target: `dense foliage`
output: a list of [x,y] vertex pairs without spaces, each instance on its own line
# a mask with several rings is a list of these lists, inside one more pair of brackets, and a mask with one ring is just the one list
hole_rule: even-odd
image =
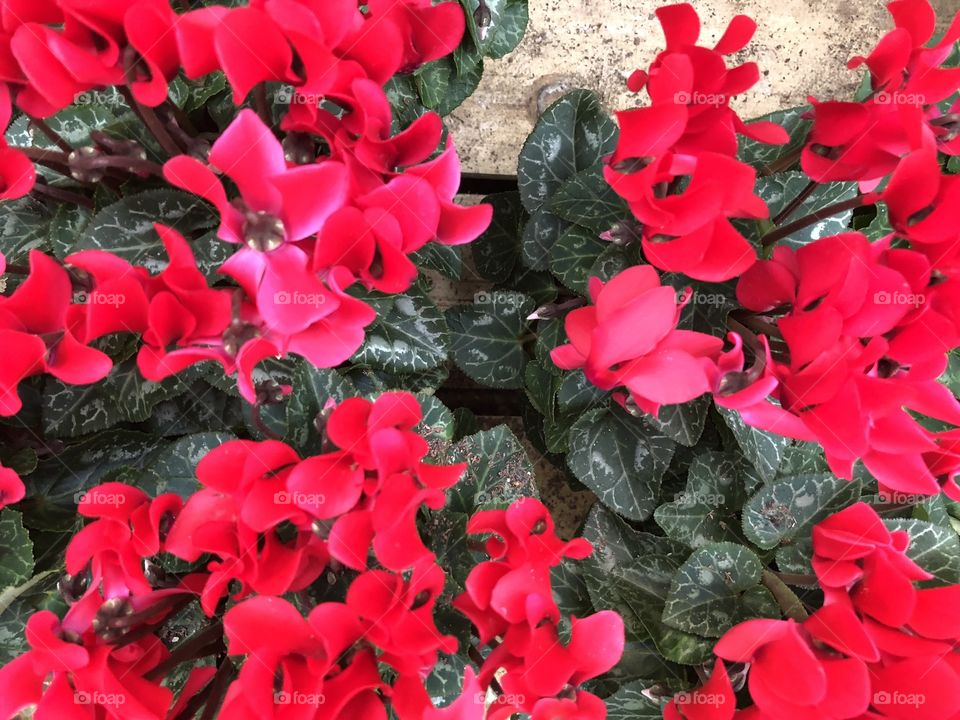
[[[667,47],[627,84],[649,102],[611,117],[588,89],[569,92],[542,113],[518,160],[518,190],[464,203],[456,147],[442,120],[477,88],[485,60],[512,52],[528,25],[526,0],[251,0],[247,3],[150,0],[0,0],[0,113],[5,129],[0,182],[0,717],[208,720],[219,718],[459,720],[650,718],[776,720],[960,717],[960,486],[960,161],[960,14],[940,32],[928,0],[896,0],[889,5],[895,27],[849,69],[867,69],[857,99],[819,100],[746,123],[729,104],[757,84],[762,71],[743,57],[758,26],[741,14],[712,46],[700,45],[700,18],[688,3],[657,10]],[[513,430],[444,403],[452,373],[498,391],[523,415]],[[596,500],[565,536],[527,456],[531,451]],[[485,282],[471,303],[440,310],[433,284],[473,273]]]

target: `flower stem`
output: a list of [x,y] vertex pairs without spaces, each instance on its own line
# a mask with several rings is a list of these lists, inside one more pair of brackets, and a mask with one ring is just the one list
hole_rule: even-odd
[[213,720],[220,706],[230,684],[233,678],[235,668],[233,663],[230,659],[225,657],[222,661],[210,686],[203,714],[201,716],[200,720]]
[[770,176],[787,170],[796,164],[800,159],[802,151],[802,147],[775,160],[769,165],[763,167],[758,173],[759,176],[764,177]]
[[808,614],[802,602],[792,590],[786,585],[784,581],[773,572],[767,569],[762,574],[762,583],[772,594],[786,617],[802,622],[808,618]]
[[803,189],[778,215],[773,218],[773,223],[778,226],[795,213],[810,196],[818,185],[816,181],[811,180]]
[[173,157],[183,153],[164,126],[152,108],[146,107],[137,102],[128,87],[119,87],[120,91],[125,99],[166,153]]
[[150,680],[156,680],[165,677],[167,673],[181,663],[189,660],[193,660],[219,652],[223,649],[223,628],[222,623],[218,622],[210,625],[195,633],[183,643],[175,648],[170,656],[150,671],[145,677]]
[[254,99],[256,110],[262,121],[269,126],[273,124],[270,115],[269,105],[268,103],[265,83],[261,82],[254,87]]
[[762,238],[762,244],[766,247],[811,225],[837,214],[860,207],[874,202],[867,196],[859,195],[853,198],[840,202],[817,211],[786,225],[779,227]]
[[92,210],[95,206],[94,201],[86,196],[39,182],[33,186],[32,192],[38,195],[42,195],[66,203],[83,206]]
[[67,153],[73,150],[72,146],[43,120],[30,116],[30,122],[46,136],[50,140],[62,150]]

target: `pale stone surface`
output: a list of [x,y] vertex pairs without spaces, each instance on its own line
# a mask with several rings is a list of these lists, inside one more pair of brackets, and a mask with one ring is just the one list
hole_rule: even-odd
[[[520,47],[501,61],[485,61],[485,74],[479,89],[449,120],[467,172],[515,174],[517,155],[536,118],[538,97],[552,95],[573,87],[596,89],[609,109],[624,108],[641,103],[643,98],[627,93],[623,81],[636,67],[646,67],[664,45],[660,27],[652,11],[664,3],[653,0],[530,0],[530,26]],[[891,25],[883,3],[864,0],[704,0],[694,3],[704,22],[704,39],[716,40],[730,18],[739,13],[750,14],[759,24],[758,33],[741,57],[758,61],[763,77],[750,94],[737,101],[738,110],[747,118],[803,103],[806,96],[846,98],[853,93],[860,75],[845,68],[848,57],[868,50]],[[942,18],[960,6],[960,0],[934,0]]]

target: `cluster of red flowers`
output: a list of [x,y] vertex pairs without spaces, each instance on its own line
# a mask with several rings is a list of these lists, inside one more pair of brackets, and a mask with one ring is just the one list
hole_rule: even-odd
[[[452,202],[460,181],[459,161],[451,141],[435,158],[444,133],[439,116],[430,112],[396,135],[391,134],[391,109],[382,85],[395,74],[452,52],[464,32],[463,10],[455,3],[432,4],[429,0],[388,0],[320,3],[259,0],[240,8],[213,6],[176,14],[164,0],[123,0],[94,4],[64,0],[2,3],[2,23],[8,50],[2,95],[33,117],[45,117],[70,104],[78,93],[101,86],[127,83],[136,102],[152,107],[167,101],[167,84],[182,67],[190,79],[222,69],[239,105],[254,87],[271,80],[288,84],[291,103],[281,125],[288,132],[282,144],[253,111],[243,110],[206,153],[195,147],[166,161],[162,171],[167,180],[211,202],[220,213],[219,238],[240,247],[219,270],[236,281],[243,293],[210,289],[196,268],[187,243],[171,229],[157,227],[172,262],[156,279],[105,253],[81,253],[67,258],[67,271],[36,252],[31,258],[31,275],[12,298],[0,300],[0,328],[17,356],[0,371],[0,416],[18,412],[17,384],[26,377],[47,372],[68,383],[89,383],[103,378],[112,366],[107,356],[88,345],[109,332],[136,332],[144,336],[138,365],[146,378],[157,381],[205,359],[221,362],[228,374],[238,371],[241,392],[250,403],[258,400],[249,372],[263,358],[294,353],[323,368],[348,360],[361,344],[375,311],[344,293],[354,281],[390,294],[408,289],[418,272],[409,255],[432,241],[448,244],[468,243],[487,227],[493,210],[488,206],[461,207]],[[0,171],[9,193],[28,191],[33,179],[9,179],[24,172],[21,152],[1,149]],[[240,195],[230,198],[218,175],[227,177]],[[9,107],[0,107],[0,119],[9,119]]]
[[[623,647],[623,622],[612,612],[574,621],[572,640],[565,646],[557,636],[559,613],[552,597],[549,573],[564,557],[583,558],[592,550],[585,540],[559,541],[547,508],[534,499],[520,500],[507,510],[480,512],[470,522],[470,531],[497,535],[486,543],[493,561],[482,563],[470,574],[469,593],[455,602],[477,625],[483,644],[501,635],[505,641],[488,657],[478,678],[468,671],[462,698],[449,708],[436,711],[422,684],[442,653],[456,652],[457,640],[438,631],[433,614],[447,576],[420,538],[416,518],[421,508],[439,509],[466,466],[424,463],[429,445],[414,429],[422,419],[421,408],[413,395],[387,392],[375,401],[351,398],[331,409],[325,428],[326,453],[303,459],[281,442],[231,441],[208,453],[196,468],[202,488],[185,501],[171,492],[152,499],[132,486],[110,482],[83,494],[79,514],[94,519],[72,538],[66,552],[67,578],[60,584],[74,593],[73,603],[62,621],[47,610],[32,616],[26,629],[31,650],[0,670],[0,717],[10,717],[31,704],[46,715],[76,707],[78,692],[112,718],[167,718],[173,697],[162,681],[178,663],[202,657],[225,634],[227,654],[247,659],[224,697],[223,716],[233,718],[285,717],[292,705],[298,718],[386,718],[385,696],[403,720],[482,720],[488,687],[499,685],[505,717],[520,709],[533,709],[535,718],[558,709],[580,708],[578,717],[603,719],[604,704],[590,694],[574,691],[581,682],[608,670],[619,660]],[[230,607],[196,656],[171,655],[152,629],[196,598],[211,618]],[[310,604],[309,588],[325,573],[349,580],[344,602],[319,602],[306,615],[281,596],[292,595]],[[212,681],[213,668],[195,669],[176,704],[181,707]],[[164,555],[205,566],[185,575],[164,570]],[[392,685],[381,678],[381,663],[393,669]],[[371,553],[381,568],[368,568]]]
[[[738,409],[748,423],[797,439],[820,442],[833,472],[850,479],[855,461],[859,458],[885,489],[911,494],[938,494],[941,485],[927,467],[926,453],[937,454],[935,436],[917,423],[908,410],[956,425],[960,424],[960,404],[947,387],[936,380],[947,368],[947,352],[960,345],[960,319],[957,315],[960,287],[956,279],[937,278],[923,253],[891,247],[891,237],[871,244],[862,234],[850,233],[818,240],[795,251],[784,247],[775,248],[773,260],[757,262],[738,282],[737,297],[746,310],[776,314],[774,361],[759,371],[760,377],[776,379],[771,395],[778,403],[735,393],[738,369],[732,366],[733,377],[723,376],[717,402]],[[956,497],[960,492],[949,476],[943,478],[947,492]],[[787,357],[778,357],[782,347]]]
[[715,644],[715,655],[730,663],[749,663],[747,685],[754,707],[737,711],[734,691],[723,662],[718,660],[710,679],[702,688],[676,696],[664,710],[665,719],[729,720],[736,718],[789,720],[946,719],[960,717],[960,656],[957,652],[960,624],[944,610],[960,599],[960,585],[920,588],[916,584],[933,577],[905,555],[912,538],[903,530],[890,531],[872,508],[860,502],[826,519],[813,529],[813,568],[824,593],[824,605],[804,621],[755,619],[734,626]]
[[848,64],[852,69],[865,64],[870,71],[871,95],[863,102],[813,101],[813,126],[802,154],[802,167],[809,176],[819,182],[842,180],[858,181],[865,190],[871,190],[895,170],[905,155],[925,147],[932,147],[950,155],[960,154],[960,100],[944,113],[938,105],[952,96],[960,86],[960,68],[941,68],[960,36],[960,14],[933,47],[926,47],[936,31],[936,16],[928,0],[895,0],[887,6],[897,26],[882,39],[867,58],[855,57]]
[[[156,108],[168,99],[168,84],[181,70],[194,79],[221,69],[232,86],[235,103],[240,105],[258,83],[276,81],[291,84],[303,102],[315,106],[305,112],[319,117],[317,97],[351,106],[364,100],[354,93],[354,83],[371,81],[378,89],[394,75],[449,54],[458,44],[465,29],[464,15],[455,2],[434,6],[430,0],[373,0],[362,7],[354,2],[313,3],[302,0],[253,0],[245,7],[210,6],[177,14],[167,0],[112,0],[93,4],[79,0],[4,0],[0,9],[0,43],[3,59],[0,81],[5,88],[0,99],[0,118],[9,121],[11,99],[30,117],[45,118],[72,104],[78,94],[104,86],[127,85],[136,103]],[[3,153],[4,197],[17,197],[29,191],[32,179],[22,161]],[[23,172],[19,177],[12,172],[18,165]]]
[[[569,313],[565,327],[571,344],[554,350],[553,361],[563,369],[583,368],[589,381],[604,389],[627,388],[632,406],[655,415],[661,404],[682,403],[711,391],[718,406],[738,410],[748,424],[794,439],[820,442],[833,472],[850,479],[857,459],[877,478],[883,491],[930,495],[941,491],[960,498],[954,479],[960,466],[960,429],[933,433],[915,420],[915,413],[960,426],[960,404],[938,380],[947,367],[949,352],[960,346],[960,182],[941,171],[937,151],[956,152],[960,120],[935,104],[960,89],[960,70],[940,68],[960,34],[960,13],[937,46],[926,48],[936,20],[927,0],[898,0],[889,6],[898,26],[867,59],[874,93],[863,103],[826,103],[815,105],[813,130],[803,153],[803,165],[814,181],[857,180],[867,188],[893,173],[884,190],[860,196],[860,204],[886,203],[894,233],[872,244],[858,232],[819,239],[797,250],[774,246],[771,259],[758,261],[726,217],[763,217],[764,206],[753,194],[754,172],[734,159],[743,124],[726,103],[698,105],[696,99],[750,86],[757,72],[751,64],[727,71],[720,55],[743,46],[755,26],[737,17],[713,51],[693,46],[700,28],[689,5],[676,5],[657,11],[669,39],[667,49],[633,85],[647,84],[653,105],[620,114],[621,140],[606,169],[608,182],[626,198],[643,227],[643,251],[651,265],[706,280],[739,278],[732,348],[724,353],[720,339],[676,328],[685,296],[675,297],[649,266],[631,268],[604,285],[596,280],[589,286],[594,305]],[[755,139],[782,141],[777,130],[761,124]],[[850,113],[883,116],[858,124],[847,117]],[[684,178],[681,195],[666,194],[677,178]],[[714,238],[718,243],[694,246],[693,239]],[[753,206],[756,212],[728,212]]]
[[608,671],[618,662],[624,650],[624,625],[621,617],[613,611],[603,611],[582,619],[572,618],[569,642],[565,645],[557,635],[561,616],[553,595],[551,569],[567,559],[585,559],[592,551],[590,543],[580,538],[565,543],[556,536],[553,521],[545,507],[537,500],[528,498],[515,502],[509,509],[480,512],[469,521],[468,532],[490,534],[485,547],[492,560],[476,565],[467,579],[466,590],[453,604],[474,622],[481,644],[491,646],[480,673],[480,683],[487,687],[496,677],[502,691],[487,716],[490,720],[507,720],[517,713],[527,713],[535,720],[562,717],[602,720],[607,713],[603,701],[577,686]]
[[662,270],[680,272],[699,280],[722,281],[739,275],[755,261],[755,251],[729,220],[733,218],[768,218],[766,204],[754,193],[756,172],[736,159],[739,133],[766,143],[782,144],[788,141],[787,133],[775,123],[761,122],[746,125],[728,103],[748,90],[759,80],[759,69],[754,62],[728,68],[724,57],[744,49],[757,27],[749,16],[736,16],[713,49],[697,45],[701,23],[693,7],[686,3],[659,8],[656,12],[666,36],[667,46],[646,72],[638,71],[630,79],[630,88],[636,92],[646,86],[652,105],[617,113],[621,132],[618,146],[605,165],[606,181],[625,199],[642,226],[642,245],[646,260]]

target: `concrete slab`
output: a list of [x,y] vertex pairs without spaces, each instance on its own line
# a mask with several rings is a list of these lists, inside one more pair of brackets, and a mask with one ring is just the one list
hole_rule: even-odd
[[[516,51],[500,61],[486,61],[485,75],[477,92],[449,118],[467,172],[515,174],[517,155],[537,116],[537,108],[567,89],[583,86],[597,91],[609,109],[630,107],[643,101],[627,92],[623,81],[637,67],[646,67],[663,45],[661,30],[653,12],[662,3],[651,0],[530,0],[530,23],[526,37]],[[704,39],[715,40],[734,14],[749,13],[760,25],[752,44],[744,52],[744,59],[753,58],[761,65],[762,81],[737,104],[745,118],[754,117],[776,109],[802,104],[807,95],[843,98],[853,94],[860,74],[846,70],[848,57],[868,50],[891,25],[883,3],[858,0],[704,0],[694,3],[704,22]],[[933,0],[943,18],[958,8],[960,0]]]

